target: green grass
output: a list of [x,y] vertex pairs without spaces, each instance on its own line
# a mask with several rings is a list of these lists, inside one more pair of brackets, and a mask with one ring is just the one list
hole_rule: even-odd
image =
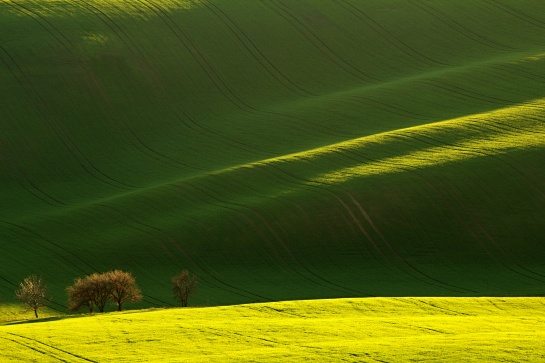
[[498,361],[521,362],[539,362],[545,354],[543,346],[544,332],[540,327],[545,323],[542,298],[371,298],[282,302],[223,307],[138,311],[52,320],[0,326],[0,338],[3,348],[0,354],[1,361],[78,362],[138,362],[291,361],[298,361],[410,362],[414,361],[469,362]]
[[136,308],[172,305],[169,278],[186,267],[198,275],[200,292],[188,302],[201,306],[283,300],[375,296],[503,296],[542,295],[545,281],[545,220],[545,87],[544,5],[535,1],[475,1],[315,0],[157,1],[153,0],[91,1],[0,0],[0,303],[11,305],[18,282],[32,273],[44,275],[53,298],[50,309],[66,313],[65,289],[77,276],[119,268],[133,272],[146,297]]

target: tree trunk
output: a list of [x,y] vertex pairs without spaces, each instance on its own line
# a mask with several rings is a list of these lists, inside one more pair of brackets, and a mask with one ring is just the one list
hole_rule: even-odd
[[34,308],[35,318],[38,318],[37,308]]

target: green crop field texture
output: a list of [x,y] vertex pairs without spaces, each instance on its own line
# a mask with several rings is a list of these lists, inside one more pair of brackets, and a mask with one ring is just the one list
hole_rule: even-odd
[[543,298],[370,298],[284,302],[190,309],[170,309],[145,312],[112,313],[104,315],[0,326],[0,341],[3,348],[0,352],[2,362],[18,361],[55,362],[250,362],[295,362],[308,361],[331,362],[345,361],[362,362],[412,362],[416,361],[451,362],[541,362],[545,357],[543,342],[545,331],[541,328],[545,322],[544,303]]
[[528,0],[328,0],[109,0],[0,0],[0,304],[14,304],[14,290],[25,275],[41,274],[49,285],[52,309],[66,311],[66,287],[78,276],[115,269],[132,271],[145,296],[137,307],[174,305],[169,286],[170,277],[187,268],[199,277],[199,293],[188,302],[195,306],[319,298],[379,296],[439,296],[540,295],[545,286],[545,2]]

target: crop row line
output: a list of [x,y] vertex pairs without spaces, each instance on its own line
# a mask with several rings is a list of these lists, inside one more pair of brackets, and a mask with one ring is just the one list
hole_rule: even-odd
[[[280,246],[280,250],[285,252],[289,260],[306,272],[323,282],[318,283],[295,269],[293,265],[289,263],[287,265],[289,270],[297,275],[310,282],[320,285],[324,282],[330,285],[335,289],[341,288],[346,289],[318,275],[310,270],[299,261],[276,230],[259,212],[254,209],[239,203],[226,201],[218,196],[212,196],[209,192],[194,184],[190,185],[186,183],[185,185],[197,190],[202,194],[208,195],[218,203],[217,206],[231,211],[239,215],[245,219],[261,237],[261,240],[267,241],[269,249],[276,257],[278,261],[282,261],[283,257],[279,254],[274,242]],[[245,210],[266,228],[270,235],[265,234],[263,230],[258,227],[255,220],[244,213],[240,209]],[[284,269],[284,266],[278,266]]]
[[440,20],[444,24],[450,28],[455,30],[459,32],[468,38],[480,44],[496,49],[504,51],[511,51],[516,49],[506,46],[484,37],[473,31],[464,26],[457,21],[453,19],[446,14],[428,4],[423,3],[421,0],[410,0],[409,2],[418,7],[422,9],[426,12]]
[[[10,341],[28,348],[35,351],[53,358],[63,362],[69,363],[75,358],[84,361],[88,362],[99,363],[89,359],[77,354],[72,353],[67,351],[45,343],[38,340],[34,339],[21,335],[9,332],[6,332],[10,336],[14,339],[10,339],[6,337],[1,337]],[[67,355],[69,358],[64,359],[63,355]]]
[[203,2],[202,5],[204,6],[219,19],[228,28],[244,47],[247,51],[262,67],[268,73],[283,86],[292,92],[302,97],[317,96],[313,93],[299,86],[290,79],[276,66],[267,58],[259,48],[243,30],[222,10],[215,4],[211,2]]
[[[59,123],[54,117],[52,111],[39,92],[35,91],[33,84],[26,72],[22,73],[26,83],[30,85],[35,103],[36,107],[40,110],[44,120],[51,133],[56,136],[59,141],[78,164],[91,177],[118,189],[130,188],[131,186],[107,175],[96,167],[80,149],[68,134],[60,127]],[[6,0],[1,0],[11,6],[23,14],[31,18],[37,23],[57,41],[69,54],[74,61],[76,61],[76,57],[69,47],[70,40],[63,35],[51,22],[38,13],[15,1],[6,2]]]
[[545,29],[545,21],[537,19],[533,16],[529,15],[518,10],[513,7],[503,3],[503,2],[495,0],[494,1],[488,0],[482,0],[485,2],[496,8],[500,9],[505,12],[511,15],[531,24],[539,27]]
[[435,60],[418,51],[401,40],[389,31],[383,26],[367,14],[360,8],[352,4],[345,0],[335,0],[336,5],[337,4],[348,12],[356,17],[374,31],[378,35],[406,55],[416,60],[429,66],[448,66],[448,64]]
[[[360,231],[373,246],[380,256],[392,266],[408,274],[412,277],[421,280],[421,278],[409,272],[406,268],[424,276],[434,282],[427,280],[420,281],[434,285],[438,282],[443,285],[440,287],[451,286],[447,283],[441,282],[417,269],[417,268],[404,259],[400,255],[387,240],[383,239],[384,237],[376,228],[370,227],[379,235],[381,243],[386,245],[386,249],[392,252],[394,257],[389,257],[379,245],[378,243],[363,226],[350,207],[337,194],[330,190],[330,188],[337,189],[341,194],[349,195],[342,188],[333,184],[306,179],[290,173],[273,164],[269,164],[270,167],[287,176],[292,179],[300,182],[289,182],[295,184],[299,187],[303,185],[321,190],[333,196],[348,214],[353,222],[357,224]],[[365,217],[366,213],[356,207],[365,221],[370,222]],[[265,168],[261,168],[265,171]],[[449,290],[451,287],[447,287]]]
[[[176,167],[182,166],[194,170],[202,170],[201,168],[182,162],[155,149],[148,145],[137,133],[131,126],[130,120],[126,120],[126,116],[122,113],[118,112],[105,92],[100,86],[98,78],[95,83],[96,88],[100,89],[100,93],[107,106],[105,110],[108,114],[110,119],[119,129],[128,141],[138,150],[142,153],[160,162]],[[95,16],[113,32],[117,38],[121,41],[132,56],[133,60],[139,63],[142,67],[146,69],[145,75],[148,83],[155,92],[158,93],[157,89],[161,87],[161,83],[150,64],[141,50],[135,42],[121,26],[98,7],[87,1],[81,0],[78,2],[88,11]],[[171,102],[166,102],[167,107],[186,127],[192,128],[174,112],[170,106]],[[165,99],[165,92],[156,98],[160,100]],[[91,72],[89,66],[85,67]],[[111,4],[115,7],[117,5]]]
[[290,7],[282,2],[277,0],[271,0],[262,2],[270,9],[283,18],[289,23],[316,49],[323,55],[339,68],[342,69],[356,78],[366,82],[375,83],[381,81],[377,78],[364,73],[343,58],[322,40],[308,27],[304,25],[299,18],[290,12]]
[[[520,272],[513,269],[510,265],[516,266],[521,269],[532,274],[537,275],[544,278],[545,276],[530,270],[512,260],[511,255],[505,251],[477,220],[465,205],[458,197],[458,201],[475,226],[483,233],[486,238],[500,254],[501,258],[506,259],[506,262],[499,260],[497,255],[494,254],[482,244],[482,240],[475,236],[475,238],[481,245],[489,255],[506,268],[525,277],[539,281],[545,281]],[[421,135],[417,135],[435,141],[432,143],[420,140],[420,141],[428,144],[431,146],[437,146],[439,145],[478,155],[490,157],[500,162],[510,168],[523,177],[528,181],[530,180],[516,168],[502,159],[495,155],[484,151],[472,149],[453,144],[448,143],[434,139],[429,136]],[[545,194],[534,185],[534,190],[537,190],[539,195],[541,195],[545,200]],[[416,138],[412,132],[407,131],[408,137]]]

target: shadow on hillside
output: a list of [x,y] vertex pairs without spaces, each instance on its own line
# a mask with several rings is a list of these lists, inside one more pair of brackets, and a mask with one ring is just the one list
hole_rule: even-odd
[[67,315],[69,316],[59,316],[51,317],[41,318],[30,320],[17,321],[7,322],[0,325],[6,326],[13,325],[30,324],[37,323],[48,322],[72,318],[75,316],[71,316]]
[[0,326],[5,326],[26,324],[41,323],[69,319],[85,317],[105,315],[106,314],[123,314],[123,315],[136,313],[140,313],[148,311],[153,311],[166,309],[162,307],[153,307],[155,308],[137,309],[128,309],[121,312],[113,311],[109,311],[102,313],[95,312],[91,314],[85,313],[74,313],[70,314],[33,319],[23,320],[14,320],[2,322],[0,320]]

